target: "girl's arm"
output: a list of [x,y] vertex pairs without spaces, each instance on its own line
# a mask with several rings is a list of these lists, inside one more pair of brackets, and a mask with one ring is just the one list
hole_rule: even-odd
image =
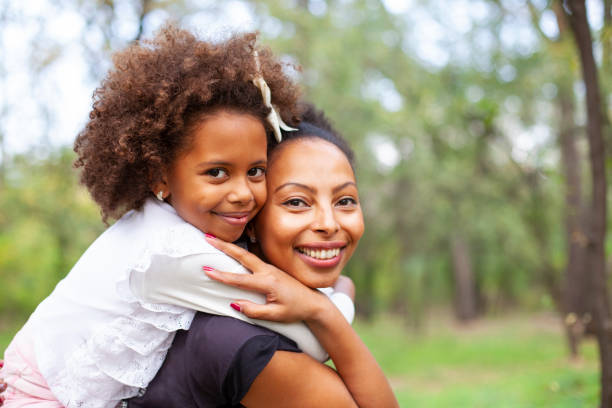
[[[342,398],[341,384],[345,387],[355,404],[360,407],[397,407],[398,403],[383,372],[368,349],[344,318],[325,296],[319,292],[306,287],[289,275],[271,265],[265,263],[243,249],[216,239],[209,239],[210,243],[234,258],[251,271],[252,275],[238,275],[215,270],[206,272],[213,279],[243,289],[257,291],[265,295],[267,304],[263,305],[244,300],[236,300],[241,312],[250,317],[276,321],[304,320],[329,354],[337,370],[337,374],[324,367],[314,368],[302,358],[276,353],[269,364],[258,376],[244,400],[246,407],[270,406],[269,398],[282,398],[271,391],[282,389],[288,400],[276,401],[274,406],[298,406],[336,406],[325,402],[325,394],[316,390],[321,388],[330,392],[326,387],[334,387],[333,397]],[[280,381],[287,388],[279,388],[275,381]]]
[[[327,360],[328,355],[307,326],[298,320],[288,320],[282,323],[276,321],[254,320],[230,307],[230,303],[236,298],[245,299],[255,303],[265,303],[265,298],[262,294],[228,286],[210,279],[201,268],[207,266],[239,274],[249,274],[246,269],[223,252],[211,247],[204,241],[207,250],[200,253],[178,257],[158,254],[153,255],[146,270],[132,273],[129,280],[130,291],[138,300],[150,303],[161,303],[174,305],[207,313],[228,316],[262,326],[286,336],[295,341],[302,350],[319,361]],[[354,305],[347,295],[330,291],[329,295],[348,321],[352,322],[354,314]],[[346,289],[351,286],[345,283],[342,287]]]

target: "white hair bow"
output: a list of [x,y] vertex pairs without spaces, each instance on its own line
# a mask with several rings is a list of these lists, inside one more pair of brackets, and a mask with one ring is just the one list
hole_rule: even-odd
[[260,67],[260,63],[257,50],[254,50],[254,56],[256,65],[256,69],[258,74],[253,80],[253,84],[260,89],[265,106],[271,109],[267,117],[267,119],[273,129],[277,142],[281,142],[282,138],[281,129],[285,131],[297,131],[298,129],[288,126],[283,120],[271,103],[271,92],[261,73]]

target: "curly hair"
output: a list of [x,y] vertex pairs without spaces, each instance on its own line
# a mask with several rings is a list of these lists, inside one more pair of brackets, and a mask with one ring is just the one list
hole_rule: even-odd
[[[266,119],[270,109],[265,106],[259,89],[251,82],[259,73],[263,76],[270,88],[274,104],[285,121],[296,125],[300,113],[298,88],[283,71],[283,66],[270,50],[256,45],[257,33],[236,34],[221,42],[203,41],[190,32],[170,24],[163,27],[153,39],[134,44],[112,56],[114,65],[93,95],[93,107],[86,125],[76,138],[74,149],[78,157],[73,166],[82,169],[80,180],[88,189],[95,202],[99,205],[104,223],[109,217],[118,218],[128,210],[141,208],[147,198],[151,196],[150,186],[161,178],[163,171],[180,153],[189,148],[191,128],[216,111],[226,109],[258,117],[270,135],[270,129]],[[256,72],[255,49],[259,54],[260,70]]]

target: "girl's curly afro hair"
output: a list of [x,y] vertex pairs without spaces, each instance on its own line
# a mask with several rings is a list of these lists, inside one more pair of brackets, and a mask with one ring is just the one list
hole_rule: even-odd
[[[300,110],[298,103],[299,90],[283,71],[283,66],[268,49],[256,46],[257,33],[237,34],[222,42],[210,42],[199,39],[190,32],[167,24],[153,39],[137,43],[114,55],[114,66],[94,93],[93,106],[88,122],[75,141],[74,149],[78,156],[74,166],[82,169],[81,180],[100,207],[103,219],[117,218],[130,209],[140,209],[151,192],[151,185],[160,179],[162,172],[180,153],[189,148],[190,127],[205,119],[206,115],[221,109],[252,115],[259,118],[270,134],[270,129],[266,120],[269,110],[264,104],[260,91],[251,82],[260,73],[269,85],[274,104],[285,121],[291,124],[297,124]],[[256,71],[254,52],[257,48],[261,71]]]

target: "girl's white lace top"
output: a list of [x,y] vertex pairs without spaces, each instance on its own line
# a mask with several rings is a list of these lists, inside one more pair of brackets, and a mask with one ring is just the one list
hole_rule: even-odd
[[[39,369],[59,401],[67,407],[114,407],[123,399],[133,397],[152,380],[163,362],[177,330],[189,328],[196,310],[231,316],[267,327],[293,339],[303,351],[320,360],[326,359],[326,354],[312,334],[303,323],[287,324],[260,321],[254,322],[229,307],[230,300],[246,298],[263,303],[263,296],[232,288],[210,280],[201,269],[204,264],[221,270],[239,273],[249,273],[240,264],[208,244],[199,230],[181,219],[170,205],[150,199],[146,202],[143,210],[129,212],[103,233],[85,252],[70,272],[38,307],[26,324],[29,333],[34,333],[33,343]],[[340,294],[324,290],[350,321],[353,313],[353,304]]]

